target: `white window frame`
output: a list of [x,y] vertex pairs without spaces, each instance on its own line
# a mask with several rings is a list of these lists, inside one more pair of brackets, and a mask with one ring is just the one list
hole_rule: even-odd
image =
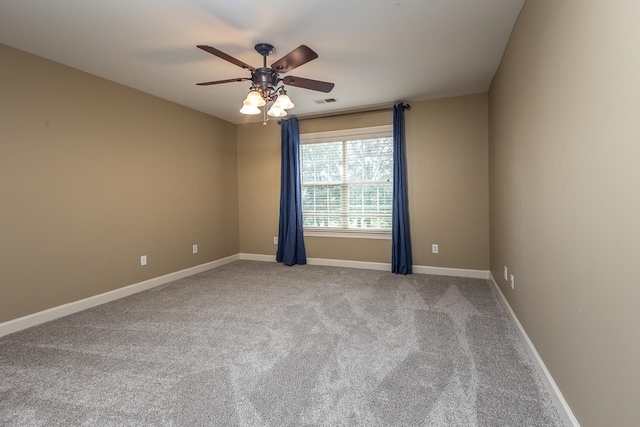
[[[301,145],[315,143],[330,142],[387,137],[393,137],[393,125],[383,125],[363,128],[356,128],[333,131],[328,131],[300,134],[300,141]],[[366,230],[339,228],[330,228],[304,227],[304,236],[317,237],[359,238],[370,239],[391,239],[391,230]],[[300,150],[300,156],[302,156],[302,150]]]

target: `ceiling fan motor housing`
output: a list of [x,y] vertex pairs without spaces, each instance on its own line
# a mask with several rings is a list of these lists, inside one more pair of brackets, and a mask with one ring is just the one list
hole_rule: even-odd
[[277,71],[267,67],[261,67],[256,69],[252,74],[252,81],[254,86],[261,94],[266,101],[270,101],[269,96],[274,91],[277,86],[279,78]]

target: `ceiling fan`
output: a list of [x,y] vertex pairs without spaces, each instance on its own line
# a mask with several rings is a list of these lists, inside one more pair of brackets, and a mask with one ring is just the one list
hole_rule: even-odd
[[197,85],[204,86],[243,81],[252,81],[252,86],[240,112],[246,114],[257,114],[261,112],[259,108],[270,102],[274,102],[268,112],[269,116],[280,117],[288,115],[286,110],[294,107],[285,89],[285,85],[293,86],[328,93],[333,89],[334,83],[292,76],[280,77],[280,75],[288,72],[318,57],[317,53],[305,45],[300,46],[267,67],[267,57],[275,52],[275,47],[267,43],[257,43],[254,48],[263,58],[263,66],[257,69],[211,46],[205,45],[197,45],[198,48],[251,72],[251,77],[243,77],[199,83]]

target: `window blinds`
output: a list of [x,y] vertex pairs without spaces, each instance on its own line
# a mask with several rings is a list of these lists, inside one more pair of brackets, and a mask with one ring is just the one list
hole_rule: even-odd
[[301,160],[303,224],[306,229],[323,230],[368,231],[390,231],[391,225],[393,178],[393,147],[392,130],[390,126],[378,127],[301,135]]

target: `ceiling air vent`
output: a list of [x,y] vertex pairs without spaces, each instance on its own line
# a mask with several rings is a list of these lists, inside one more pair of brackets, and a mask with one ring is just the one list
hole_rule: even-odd
[[335,98],[328,98],[324,99],[320,99],[313,101],[317,104],[333,103],[337,102],[337,99]]

